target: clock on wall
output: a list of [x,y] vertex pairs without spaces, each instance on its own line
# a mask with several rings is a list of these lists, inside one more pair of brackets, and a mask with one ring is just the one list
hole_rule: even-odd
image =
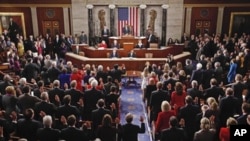
[[209,13],[208,9],[202,9],[200,12],[200,16],[204,18],[208,16],[209,14]]
[[49,18],[53,18],[55,15],[55,11],[52,9],[47,9],[46,12],[46,16]]

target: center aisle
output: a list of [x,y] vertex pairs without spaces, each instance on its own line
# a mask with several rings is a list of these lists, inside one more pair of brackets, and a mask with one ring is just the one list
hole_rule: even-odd
[[121,118],[121,124],[125,124],[126,123],[125,119],[125,115],[129,112],[133,114],[134,116],[134,118],[132,123],[140,126],[140,123],[139,119],[141,115],[142,117],[143,115],[146,128],[146,132],[143,134],[139,134],[138,137],[138,141],[152,141],[150,130],[149,126],[147,121],[148,121],[147,115],[145,110],[143,101],[142,100],[142,92],[140,88],[140,87],[132,85],[124,87],[122,89],[120,109],[121,110],[120,114]]

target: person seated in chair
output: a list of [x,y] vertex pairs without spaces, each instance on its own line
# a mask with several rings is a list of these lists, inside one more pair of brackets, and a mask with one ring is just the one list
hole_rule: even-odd
[[119,55],[116,48],[114,48],[112,52],[110,54],[110,58],[119,58]]
[[107,48],[107,44],[106,44],[105,40],[101,40],[103,41],[99,44],[98,45],[98,49],[106,49]]
[[116,41],[118,40],[114,40],[112,44],[111,43],[111,48],[115,48],[119,49],[120,48],[120,44]]
[[128,53],[128,57],[132,58],[136,57],[136,52],[135,54],[134,50],[132,50]]
[[139,49],[145,48],[143,43],[142,42],[141,38],[140,41],[139,39],[137,45],[136,43],[136,48],[141,48]]

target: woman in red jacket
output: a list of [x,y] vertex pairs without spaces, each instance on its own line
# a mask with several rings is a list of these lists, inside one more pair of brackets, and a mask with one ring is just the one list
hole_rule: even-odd
[[230,141],[230,126],[233,125],[237,125],[238,124],[236,120],[234,118],[230,117],[227,119],[226,125],[227,123],[227,127],[222,127],[220,128],[219,137],[220,141]]
[[161,105],[161,110],[163,111],[159,113],[155,124],[155,137],[158,138],[159,136],[159,132],[160,134],[162,130],[170,127],[169,122],[169,120],[171,116],[175,116],[175,112],[171,110],[171,106],[168,101],[163,101]]
[[171,97],[171,105],[175,111],[176,116],[178,112],[178,111],[181,107],[185,105],[185,98],[187,94],[183,89],[183,84],[180,82],[176,82],[175,87],[175,91],[172,92]]
[[82,77],[83,79],[82,75],[84,75],[80,72],[82,71],[78,71],[78,68],[73,68],[72,73],[70,77],[71,82],[72,80],[76,80],[77,83],[77,87],[76,88],[81,91],[83,90],[82,87]]

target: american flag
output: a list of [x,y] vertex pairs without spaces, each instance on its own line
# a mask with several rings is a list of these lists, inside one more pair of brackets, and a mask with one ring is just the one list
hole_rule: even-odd
[[133,31],[132,31],[134,35],[134,36],[138,36],[138,26],[139,22],[138,24],[139,19],[138,14],[138,7],[119,7],[118,10],[118,36],[121,36],[122,34],[122,29],[127,23],[130,26],[132,26]]

